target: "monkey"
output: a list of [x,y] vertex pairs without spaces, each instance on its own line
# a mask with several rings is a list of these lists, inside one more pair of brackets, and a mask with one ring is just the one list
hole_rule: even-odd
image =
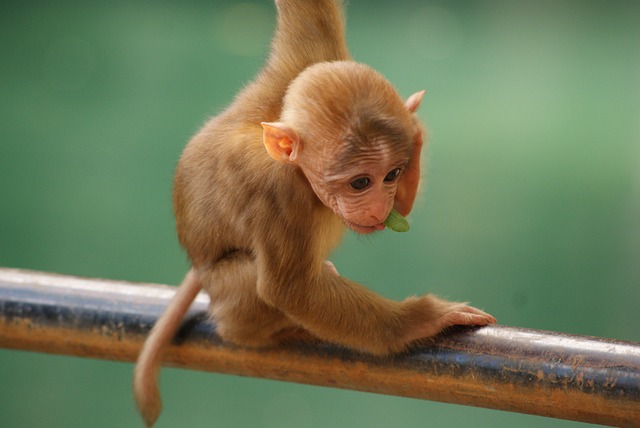
[[425,132],[416,114],[425,91],[416,92],[404,101],[392,85],[371,67],[351,60],[346,43],[342,6],[340,0],[276,0],[277,20],[268,60],[253,81],[243,88],[227,108],[205,124],[190,140],[179,159],[174,180],[173,202],[178,237],[192,265],[164,314],[158,320],[144,344],[134,372],[134,394],[139,411],[148,427],[153,425],[162,411],[157,381],[163,353],[176,332],[187,309],[201,289],[208,293],[211,301],[209,311],[216,324],[216,332],[224,341],[246,347],[268,347],[291,341],[325,341],[379,357],[408,350],[415,341],[434,336],[451,325],[485,325],[497,322],[493,316],[466,304],[446,301],[429,294],[400,301],[389,300],[342,276],[327,259],[347,229],[363,235],[380,232],[392,208],[405,217],[413,209],[421,174],[420,160]]

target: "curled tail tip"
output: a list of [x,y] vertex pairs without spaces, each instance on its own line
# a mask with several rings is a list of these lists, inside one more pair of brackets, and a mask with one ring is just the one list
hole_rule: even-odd
[[162,410],[162,403],[159,395],[151,396],[144,394],[139,394],[136,390],[136,402],[138,410],[144,422],[146,427],[150,428],[153,427],[159,417]]
[[133,392],[137,407],[146,425],[152,427],[161,413],[162,405],[158,382],[158,378],[162,363],[163,352],[175,334],[180,325],[181,320],[200,290],[200,284],[193,269],[188,273],[165,312],[158,320],[152,329],[141,350],[134,370],[133,383]]
[[159,416],[161,409],[158,409],[156,413],[143,414],[142,416],[144,421],[147,428],[152,428],[157,420]]
[[140,371],[136,368],[134,379],[133,389],[136,405],[141,416],[145,423],[145,426],[151,428],[156,422],[162,410],[162,401],[160,396],[159,389],[154,377]]

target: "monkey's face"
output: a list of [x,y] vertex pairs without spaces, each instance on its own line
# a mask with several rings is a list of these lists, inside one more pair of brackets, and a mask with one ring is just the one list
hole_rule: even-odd
[[388,146],[381,146],[360,152],[348,159],[339,159],[325,154],[324,162],[308,162],[304,162],[304,155],[300,158],[302,168],[317,196],[328,207],[351,229],[360,234],[367,234],[386,228],[383,224],[393,207],[398,183],[409,160],[405,150],[394,150]]

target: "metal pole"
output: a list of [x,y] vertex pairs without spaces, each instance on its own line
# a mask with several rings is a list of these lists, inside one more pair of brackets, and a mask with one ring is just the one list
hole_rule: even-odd
[[[207,317],[208,296],[201,294],[192,307],[178,336],[166,356],[167,364],[178,367],[342,388],[447,402],[616,426],[640,427],[640,343],[628,342],[501,326],[453,330],[405,354],[383,359],[360,354],[329,344],[300,344],[261,350],[236,347],[222,342],[215,332],[215,325]],[[135,360],[145,336],[174,293],[173,287],[74,277],[22,270],[0,269],[0,347],[131,362]]]

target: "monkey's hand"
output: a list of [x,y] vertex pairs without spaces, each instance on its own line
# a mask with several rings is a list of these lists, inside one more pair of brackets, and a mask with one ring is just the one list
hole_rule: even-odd
[[416,122],[416,135],[414,141],[414,145],[411,158],[399,180],[396,192],[395,201],[395,209],[403,216],[407,216],[411,211],[413,207],[417,193],[420,180],[421,170],[420,162],[423,145],[423,130],[420,124]]
[[463,303],[451,302],[440,299],[430,295],[426,295],[418,298],[411,298],[404,301],[411,307],[411,312],[422,309],[421,319],[411,327],[407,334],[406,341],[411,342],[416,340],[434,336],[446,328],[456,325],[467,325],[482,326],[496,323],[496,319],[486,312]]
[[325,265],[330,272],[336,276],[340,276],[335,266],[331,261],[327,260],[324,261]]

